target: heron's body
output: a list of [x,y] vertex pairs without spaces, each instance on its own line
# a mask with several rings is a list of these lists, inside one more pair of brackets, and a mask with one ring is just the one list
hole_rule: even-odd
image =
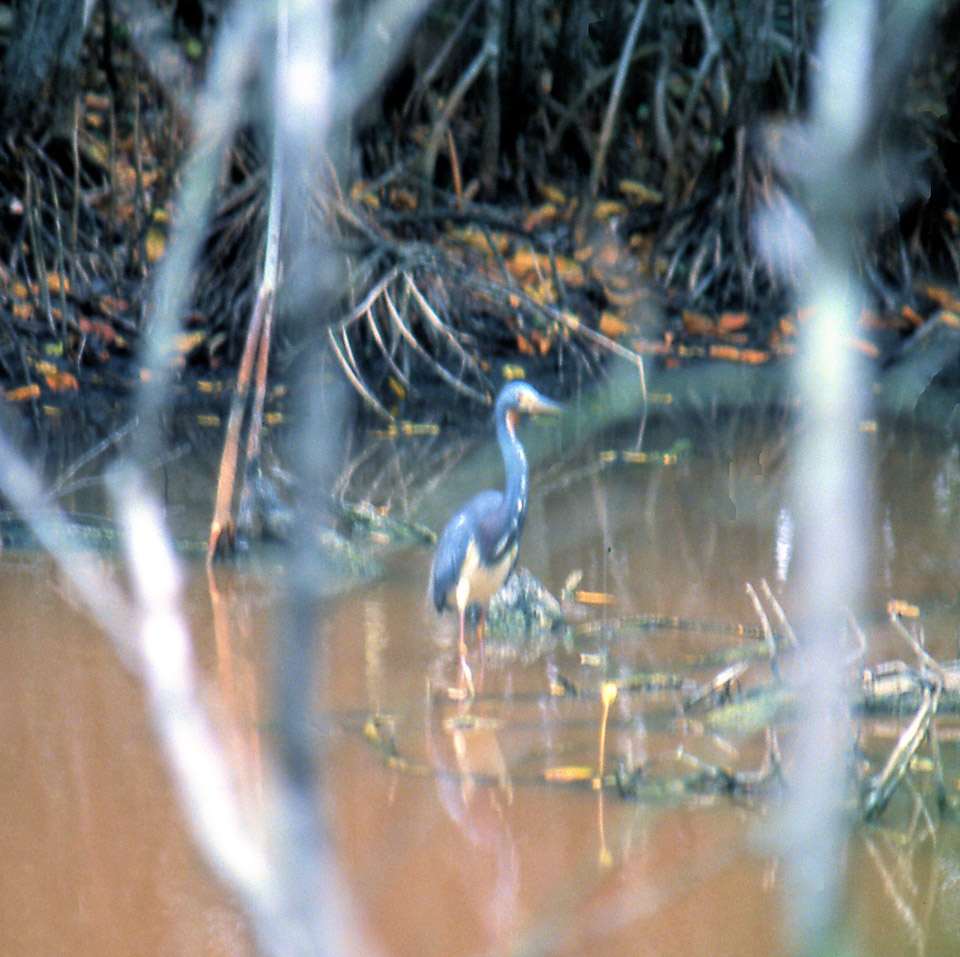
[[483,519],[496,514],[502,509],[504,498],[502,493],[491,490],[478,494],[444,529],[438,550],[433,572],[434,605],[438,611],[457,608],[457,588],[461,580],[467,581],[466,606],[487,604],[505,582],[517,559],[522,518],[516,533],[503,542],[496,541],[493,534],[484,534],[485,526],[491,527],[492,523]]
[[507,478],[505,492],[490,490],[477,495],[447,523],[439,539],[431,572],[432,597],[437,610],[452,609],[458,611],[461,665],[466,673],[464,632],[466,611],[473,606],[480,609],[478,636],[482,656],[483,618],[489,601],[503,585],[516,563],[526,512],[529,471],[523,448],[516,434],[516,426],[522,413],[556,413],[560,408],[524,383],[512,383],[500,391],[495,410],[498,440],[503,455]]

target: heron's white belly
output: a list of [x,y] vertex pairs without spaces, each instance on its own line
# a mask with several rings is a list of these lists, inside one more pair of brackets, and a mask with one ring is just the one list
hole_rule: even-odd
[[[466,596],[463,607],[476,603],[485,606],[503,585],[516,559],[518,547],[515,543],[494,566],[488,567],[482,564],[475,543],[470,542],[461,572],[460,583],[467,581]],[[459,604],[454,593],[452,604]],[[456,587],[453,592],[460,591]]]

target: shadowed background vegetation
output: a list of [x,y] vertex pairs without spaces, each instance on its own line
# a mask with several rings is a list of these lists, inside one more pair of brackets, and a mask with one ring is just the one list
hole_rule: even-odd
[[[476,0],[432,5],[387,81],[370,89],[359,115],[339,118],[346,157],[331,157],[342,172],[315,196],[314,221],[334,231],[354,263],[342,298],[327,317],[333,351],[368,408],[383,418],[421,418],[440,390],[468,402],[485,403],[512,365],[565,391],[598,376],[608,356],[654,352],[669,365],[707,357],[757,364],[792,352],[799,323],[785,277],[773,275],[759,254],[754,218],[765,210],[781,215],[801,202],[777,124],[802,115],[818,65],[811,51],[820,6],[812,2],[624,2]],[[20,6],[5,38],[3,111],[9,126],[0,148],[0,376],[9,402],[30,410],[36,426],[67,409],[95,426],[111,420],[140,373],[132,352],[144,322],[151,267],[164,253],[181,159],[190,134],[187,109],[225,5],[187,0],[158,7],[113,0],[95,8],[83,32],[81,4],[37,0]],[[960,55],[950,42],[960,13],[944,4],[929,43],[918,43],[907,84],[876,92],[878,161],[864,159],[873,199],[856,259],[870,304],[860,322],[858,347],[883,363],[893,361],[933,315],[952,324],[958,305],[960,211],[957,202]],[[201,426],[219,421],[224,383],[237,362],[254,299],[266,228],[268,121],[254,92],[222,176],[178,351],[186,371],[179,400],[198,407]],[[337,24],[344,47],[371,4],[340,3]],[[273,345],[273,368],[283,376],[301,352],[287,329]],[[878,15],[895,34],[899,6],[883,3]],[[797,256],[802,258],[806,226],[796,217]]]

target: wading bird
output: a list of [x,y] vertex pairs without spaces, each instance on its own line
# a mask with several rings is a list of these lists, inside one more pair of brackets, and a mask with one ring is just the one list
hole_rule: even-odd
[[516,562],[526,511],[529,471],[525,453],[515,431],[521,416],[528,414],[558,414],[561,408],[525,382],[513,382],[502,388],[495,405],[495,423],[506,474],[506,492],[490,490],[479,493],[451,518],[441,533],[431,569],[432,598],[438,613],[449,607],[458,612],[460,669],[472,695],[473,690],[471,674],[466,662],[465,622],[468,609],[476,608],[479,614],[477,632],[481,664],[483,660],[483,635],[487,605],[492,597],[503,585]]

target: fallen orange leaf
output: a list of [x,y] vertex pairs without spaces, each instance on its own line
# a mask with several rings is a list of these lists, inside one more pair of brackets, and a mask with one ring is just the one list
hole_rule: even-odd
[[530,211],[524,219],[524,228],[528,231],[532,230],[546,223],[551,223],[557,221],[560,217],[560,212],[558,206],[553,203],[545,203],[540,206]]
[[537,330],[531,331],[531,341],[536,346],[539,351],[541,356],[545,356],[550,350],[553,344],[553,337],[543,334]]
[[749,315],[745,312],[723,312],[717,320],[717,328],[722,332],[727,333],[741,330],[746,326],[749,320]]
[[202,330],[182,334],[176,337],[175,344],[176,350],[182,355],[187,355],[191,353],[203,343],[206,337],[206,333]]
[[709,356],[712,358],[730,361],[739,361],[741,357],[741,350],[732,346],[721,344],[712,344],[709,349]]
[[39,399],[41,392],[38,384],[34,383],[23,386],[11,390],[5,393],[5,397],[8,401],[15,402]]
[[554,262],[558,277],[568,285],[579,287],[584,283],[583,271],[579,264],[571,257],[555,256],[552,262],[549,255],[535,252],[528,247],[521,247],[507,262],[507,268],[514,277],[522,280],[532,274],[545,278],[552,278]]
[[923,320],[917,311],[908,305],[904,305],[901,309],[901,315],[916,327],[922,324]]
[[70,373],[63,370],[55,369],[51,372],[44,374],[44,378],[49,388],[54,392],[79,391],[79,384],[75,376]]
[[113,327],[108,323],[102,320],[93,319],[79,318],[79,327],[84,334],[90,336],[98,337],[106,343],[120,342],[121,341]]
[[682,318],[685,329],[689,334],[696,335],[708,335],[714,332],[715,327],[713,321],[706,315],[689,310],[684,310],[682,314]]
[[540,190],[546,200],[556,205],[564,205],[567,201],[567,196],[558,188],[549,184],[542,184]]
[[784,336],[793,336],[797,333],[796,317],[792,315],[783,316],[779,321],[779,331]]
[[618,190],[631,201],[640,204],[645,204],[649,203],[654,204],[662,201],[662,194],[655,190],[650,188],[639,182],[630,180],[623,180],[618,183]]
[[605,220],[616,216],[623,215],[627,212],[627,207],[623,202],[614,200],[605,200],[597,203],[594,209],[594,218],[597,220]]
[[67,293],[70,291],[69,280],[56,272],[48,272],[46,278],[46,282],[49,293],[58,294],[62,292]]
[[61,369],[50,361],[43,360],[32,363],[37,372],[43,376],[49,388],[53,391],[59,392],[68,391],[76,391],[80,388],[74,375]]
[[92,111],[107,111],[110,107],[110,98],[103,94],[91,92],[84,95],[84,104],[87,110]]
[[502,232],[482,231],[473,227],[451,230],[451,237],[470,247],[485,253],[491,252],[491,242],[494,249],[501,254],[505,255],[510,248],[510,238]]
[[888,614],[903,617],[914,618],[919,617],[920,611],[919,607],[899,599],[891,599],[887,604],[887,608]]
[[389,199],[391,207],[399,211],[404,211],[408,212],[416,210],[418,206],[417,196],[409,190],[402,188],[395,188],[390,191]]
[[151,264],[157,263],[162,257],[164,253],[166,244],[166,237],[163,231],[154,227],[148,230],[145,242],[145,248],[147,260]]
[[601,312],[599,323],[599,331],[608,337],[614,339],[618,338],[626,332],[629,328],[627,324],[617,315],[608,311]]
[[518,333],[516,338],[518,351],[524,355],[535,355],[536,351],[528,340],[523,335]]
[[956,312],[960,312],[960,301],[955,297],[953,293],[942,287],[931,284],[928,284],[922,287],[925,294],[932,300],[944,308]]
[[597,265],[605,267],[609,270],[615,270],[622,266],[622,248],[618,243],[610,241],[604,241],[596,257],[595,256]]
[[129,302],[109,296],[104,296],[100,302],[101,308],[105,313],[116,315],[125,312],[129,309]]
[[709,350],[709,357],[729,361],[735,361],[750,364],[761,364],[769,360],[769,355],[766,351],[755,349],[746,349],[724,344],[712,344]]

